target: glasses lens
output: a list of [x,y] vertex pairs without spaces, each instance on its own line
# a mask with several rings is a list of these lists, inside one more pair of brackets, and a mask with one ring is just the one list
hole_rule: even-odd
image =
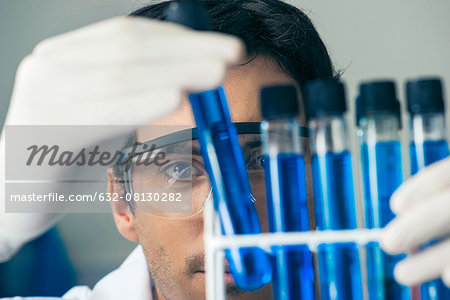
[[[153,215],[164,218],[171,218],[175,219],[192,217],[201,213],[206,199],[211,198],[211,187],[205,167],[200,152],[200,146],[197,140],[191,140],[160,148],[149,155],[155,156],[159,152],[164,153],[167,163],[161,166],[154,164],[141,164],[137,159],[133,160],[132,168],[130,169],[133,189],[133,199],[136,204],[136,211]],[[260,134],[239,134],[239,140],[244,156],[251,186],[253,199],[258,210],[261,220],[266,220],[265,191],[263,161]]]
[[[194,195],[200,192],[198,188],[204,185],[200,183],[207,181],[206,173],[203,168],[202,164],[196,162],[193,153],[193,141],[189,140],[168,146],[162,147],[133,159],[130,178],[132,183],[132,197],[136,205],[136,211],[143,213],[154,214],[163,217],[174,218],[187,217],[202,209],[196,206],[192,200]],[[156,156],[165,158],[158,163],[154,163]],[[151,163],[142,163],[144,160]]]

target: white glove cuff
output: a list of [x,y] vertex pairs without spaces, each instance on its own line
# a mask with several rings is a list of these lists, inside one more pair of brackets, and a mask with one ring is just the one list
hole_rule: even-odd
[[23,246],[24,242],[23,240],[16,240],[0,235],[0,262],[5,262],[12,258],[20,249]]
[[445,284],[450,288],[450,266],[447,266],[444,270],[442,275],[442,279]]

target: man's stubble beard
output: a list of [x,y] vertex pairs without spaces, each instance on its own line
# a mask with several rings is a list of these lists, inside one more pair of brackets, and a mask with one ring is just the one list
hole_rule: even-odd
[[175,277],[171,267],[173,264],[170,259],[163,247],[159,246],[151,250],[146,249],[146,247],[143,247],[150,275],[152,276],[154,281],[155,287],[163,296],[166,300],[170,300],[181,299],[178,290],[177,286],[175,282]]

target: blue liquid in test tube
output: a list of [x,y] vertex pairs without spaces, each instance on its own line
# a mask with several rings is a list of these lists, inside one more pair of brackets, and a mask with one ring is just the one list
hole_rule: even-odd
[[[312,159],[313,186],[315,201],[315,213],[317,230],[344,230],[357,228],[356,212],[353,181],[351,157],[348,147],[348,140],[345,120],[343,116],[346,110],[345,96],[343,84],[333,80],[315,80],[306,84],[304,96],[307,104],[313,154]],[[318,251],[321,298],[325,300],[333,299],[335,300],[362,299],[362,288],[359,253],[356,243],[319,244]]]
[[[400,186],[403,181],[402,163],[401,156],[401,146],[399,141],[386,141],[384,142],[379,142],[374,146],[369,147],[367,144],[363,144],[361,151],[361,159],[363,166],[363,174],[364,184],[369,187],[365,192],[366,225],[369,228],[374,228],[383,227],[394,218],[394,214],[391,210],[389,204],[390,198],[395,190]],[[375,184],[370,182],[370,178],[372,167],[376,172]],[[377,188],[376,192],[371,193],[370,187],[376,184]],[[373,199],[373,195],[377,195],[377,199]]]
[[[282,232],[309,231],[309,222],[306,192],[305,173],[305,165],[304,158],[299,155],[280,154],[277,158],[280,195],[283,203],[277,208],[273,207],[278,204],[274,202],[271,195],[273,191],[269,188],[272,184],[270,178],[266,176],[266,184],[270,230],[272,232]],[[273,284],[275,299],[315,299],[314,294],[314,274],[312,254],[308,247],[304,245],[298,246],[272,246],[274,267]],[[270,172],[271,164],[270,159],[265,167],[266,172]],[[284,210],[279,212],[280,217],[277,219],[277,210]],[[282,224],[279,228],[274,224]]]
[[[306,231],[310,230],[307,200],[307,194],[305,164],[302,148],[304,141],[299,136],[299,127],[295,119],[298,113],[298,100],[295,87],[291,86],[274,86],[261,89],[261,107],[264,120],[261,124],[263,147],[265,177],[269,226],[271,232],[287,232]],[[306,245],[296,245],[294,246],[272,246],[273,276],[273,292],[275,300],[305,299],[315,299],[314,284],[314,273],[312,253]]]
[[[356,215],[351,164],[351,157],[349,151],[344,151],[338,153],[328,152],[323,156],[314,154],[312,158],[312,167],[315,202],[315,208],[316,222],[318,230],[331,230],[356,229]],[[356,243],[342,243],[340,244],[325,244],[319,245],[318,251],[319,259],[319,268],[321,292],[322,299],[362,299],[362,292],[359,255]]]
[[[392,141],[390,142],[379,142],[370,151],[367,144],[363,145],[361,152],[361,158],[365,191],[366,227],[370,229],[375,228],[382,228],[393,219],[394,215],[390,208],[389,204],[390,198],[394,191],[399,187],[403,180],[401,157],[401,147],[399,142]],[[381,250],[377,242],[372,242],[367,245],[367,267],[369,299],[410,299],[410,291],[408,287],[398,284],[394,278],[394,269],[396,264],[406,256],[402,255],[391,256]],[[375,179],[370,180],[370,170],[375,169],[376,183],[374,183]],[[369,155],[375,155],[375,165],[371,165]],[[374,192],[371,188],[376,184],[378,188]]]
[[[226,106],[226,100],[224,90],[220,88],[216,91],[209,91],[198,94],[193,94],[189,96],[197,125],[201,150],[214,192],[214,207],[219,213],[223,233],[227,235],[244,234],[257,234],[262,232],[255,206],[252,200],[249,181],[242,152],[238,141],[236,129],[231,122]],[[239,248],[233,248],[226,251],[226,256],[230,264],[230,270],[238,287],[247,290],[255,290],[270,282],[272,272],[268,255],[262,249],[255,247]],[[225,121],[220,120],[225,117]]]
[[[421,144],[417,145],[415,143],[411,143],[410,147],[411,169],[412,176],[425,166],[429,165],[447,157],[449,153],[447,140],[438,140],[436,141],[426,141]],[[446,287],[446,286],[441,279],[435,279],[420,286],[421,300],[433,300],[450,299],[450,289]],[[430,246],[439,241],[433,241],[425,246]],[[423,167],[418,166],[423,165]]]
[[[410,116],[411,142],[410,146],[411,174],[415,174],[425,167],[447,157],[449,154],[448,144],[446,140],[444,109],[444,102],[441,83],[439,79],[421,79],[407,82],[406,90],[408,105],[408,109]],[[445,285],[441,279],[436,279],[420,285],[420,291],[421,299],[426,300],[442,300],[450,299],[450,289]],[[440,241],[433,241],[420,248],[423,249]]]
[[[262,232],[255,205],[252,200],[250,185],[242,150],[240,146],[236,129],[231,120],[226,97],[223,87],[219,89],[190,94],[189,98],[197,126],[201,151],[213,190],[214,196],[214,206],[220,218],[222,231],[225,235],[248,234],[257,234]],[[230,264],[230,269],[237,287],[244,290],[255,290],[263,286],[271,281],[272,272],[270,259],[264,250],[257,247],[248,247],[246,248],[232,248],[225,251],[226,257]],[[191,0],[173,2],[166,11],[166,20],[172,22],[185,25],[197,30],[209,30],[208,16],[201,2]]]
[[[362,176],[364,185],[365,226],[369,229],[385,227],[394,217],[394,213],[390,209],[390,199],[395,190],[400,186],[403,181],[401,146],[399,139],[400,119],[400,104],[396,98],[394,83],[390,81],[366,82],[360,85],[360,95],[357,100],[356,106],[358,131],[358,135],[360,139]],[[366,247],[367,287],[368,285],[369,300],[395,299],[404,300],[410,299],[411,295],[409,288],[398,284],[394,278],[394,269],[396,264],[406,256],[402,255],[391,256],[380,249],[378,242],[371,242]]]
[[410,145],[411,171],[411,175],[415,174],[424,167],[434,163],[445,158],[449,155],[449,151],[448,144],[446,140],[428,140],[420,144],[412,143]]

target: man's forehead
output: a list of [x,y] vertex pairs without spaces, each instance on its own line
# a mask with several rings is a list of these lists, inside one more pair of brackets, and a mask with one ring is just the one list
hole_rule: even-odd
[[[223,85],[227,96],[230,112],[233,122],[257,122],[261,121],[259,101],[259,91],[263,86],[279,84],[294,83],[296,82],[289,76],[275,67],[275,63],[268,58],[263,56],[259,56],[246,64],[238,67],[234,67],[228,71]],[[182,125],[190,127],[195,127],[195,123],[191,108],[186,96],[184,96],[180,106],[175,112],[168,116],[162,118],[151,123],[152,125]],[[138,130],[137,137],[138,141],[145,141],[150,140],[162,135],[156,131],[149,128],[145,128]],[[166,126],[168,131],[166,134],[177,131],[179,127],[173,126],[172,131],[170,126]]]

